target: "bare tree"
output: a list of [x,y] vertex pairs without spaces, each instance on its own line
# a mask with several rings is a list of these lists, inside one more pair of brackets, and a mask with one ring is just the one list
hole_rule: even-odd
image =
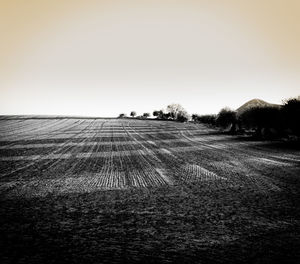
[[179,119],[178,118],[179,113],[181,115],[179,116],[187,115],[187,113],[183,107],[179,104],[172,104],[167,106],[167,111],[170,115],[170,117],[175,120]]

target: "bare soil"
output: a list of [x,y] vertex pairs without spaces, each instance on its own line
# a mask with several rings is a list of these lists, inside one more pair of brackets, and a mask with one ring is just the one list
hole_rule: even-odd
[[174,122],[126,119],[26,118],[0,118],[0,263],[244,263],[300,263],[300,155],[299,148],[283,142],[253,141],[248,138],[225,135],[199,124],[179,123]]

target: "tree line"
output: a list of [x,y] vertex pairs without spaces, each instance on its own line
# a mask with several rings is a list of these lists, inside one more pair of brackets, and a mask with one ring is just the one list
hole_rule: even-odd
[[[166,110],[154,110],[152,114],[156,119],[165,120],[172,120],[181,122],[185,122],[189,120],[191,118],[190,117],[186,110],[179,104],[171,104],[167,106]],[[131,111],[130,116],[130,117],[135,118],[142,119],[146,119],[150,117],[150,113],[144,113],[141,115],[137,115],[136,111]],[[125,118],[128,116],[124,113],[119,114],[119,118]]]
[[217,115],[192,115],[192,120],[195,122],[199,122],[229,130],[230,133],[234,134],[239,133],[252,132],[255,136],[268,138],[285,136],[286,135],[291,135],[300,136],[300,102],[299,98],[293,98],[284,101],[282,105],[277,107],[273,106],[255,107],[251,107],[239,112],[226,108],[221,109]]
[[[150,117],[150,113],[144,113],[141,115],[137,116],[137,113],[135,111],[131,111],[130,116],[130,117],[135,118],[141,119],[145,119],[149,117]],[[123,113],[119,114],[118,118],[126,118],[128,117],[126,113]]]
[[[242,111],[236,111],[226,108],[221,109],[218,114],[206,115],[193,114],[191,117],[184,108],[179,104],[169,104],[165,110],[154,110],[152,114],[156,119],[165,120],[170,120],[182,122],[186,122],[190,120],[197,123],[202,123],[228,130],[231,134],[244,133],[251,133],[256,136],[268,138],[275,137],[279,137],[287,135],[291,135],[300,136],[300,97],[294,98],[285,100],[281,106],[259,106],[246,108]],[[138,116],[135,111],[131,111],[130,116],[133,118],[146,119],[150,117],[150,113],[144,113]],[[123,118],[127,117],[126,113],[121,113],[118,118]]]

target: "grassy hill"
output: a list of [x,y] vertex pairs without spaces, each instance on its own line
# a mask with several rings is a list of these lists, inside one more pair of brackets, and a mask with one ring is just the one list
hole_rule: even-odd
[[239,114],[250,108],[259,107],[279,107],[282,105],[276,104],[272,104],[262,100],[258,99],[252,99],[241,106],[236,110],[238,114]]

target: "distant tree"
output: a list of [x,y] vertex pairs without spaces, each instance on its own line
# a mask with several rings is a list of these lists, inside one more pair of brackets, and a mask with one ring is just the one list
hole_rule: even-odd
[[198,117],[200,117],[196,114],[192,114],[192,119],[194,122],[198,121]]
[[177,114],[177,119],[175,120],[182,122],[187,122],[190,118],[190,117],[186,111],[179,111]]
[[159,115],[159,111],[155,110],[154,112],[153,110],[153,116],[158,117]]
[[172,104],[167,106],[167,111],[170,115],[170,116],[173,120],[177,120],[177,119],[179,112],[186,112],[184,108],[179,104]]
[[161,119],[168,119],[169,117],[166,113],[165,114],[163,110],[159,110],[158,113],[158,118]]
[[160,111],[156,110],[154,111],[153,112],[153,116],[157,117],[159,119],[168,119],[168,115],[165,114],[163,110],[158,110]]
[[236,130],[237,121],[236,112],[228,108],[224,108],[222,109],[221,109],[217,116],[216,122],[218,126],[223,127],[221,128],[226,128],[230,126],[231,126],[230,132],[235,132]]
[[166,120],[170,118],[171,116],[171,114],[169,113],[164,113],[162,110],[161,112],[161,119],[165,119]]
[[240,114],[239,119],[240,124],[247,129],[254,129],[256,136],[261,137],[267,137],[271,136],[271,129],[276,130],[281,135],[283,128],[283,121],[282,114],[280,108],[276,107],[268,106],[263,107],[253,107],[246,110]]
[[120,115],[119,113],[119,118],[123,118],[127,116],[126,115],[125,113],[121,113]]
[[150,113],[144,113],[143,116],[144,118],[148,118],[150,115]]
[[217,116],[215,115],[202,115],[197,117],[197,121],[203,123],[212,125],[216,125],[216,120]]
[[135,117],[136,116],[136,112],[135,111],[131,111],[130,116]]
[[283,104],[282,111],[283,117],[285,121],[285,127],[290,129],[292,132],[293,133],[299,136],[300,136],[300,95],[298,98],[294,98],[290,99],[284,101],[284,106]]

